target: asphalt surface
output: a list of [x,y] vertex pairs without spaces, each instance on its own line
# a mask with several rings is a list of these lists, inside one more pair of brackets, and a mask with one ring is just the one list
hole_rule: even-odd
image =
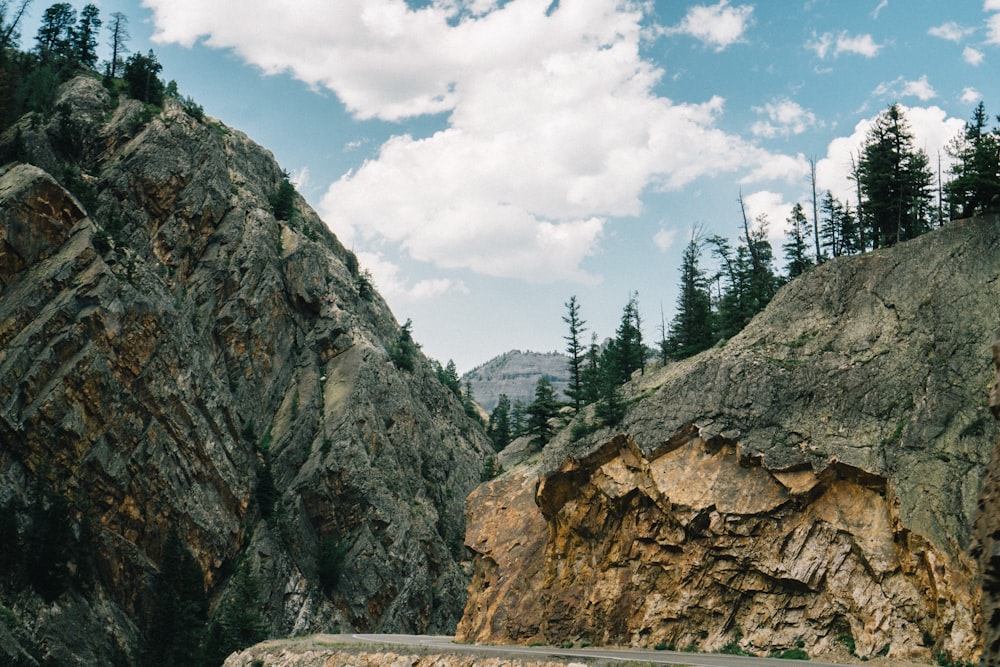
[[568,660],[581,659],[675,665],[687,665],[700,667],[844,667],[830,663],[770,658],[762,658],[705,653],[696,653],[627,648],[563,648],[547,646],[478,645],[458,644],[449,636],[367,634],[341,635],[359,642],[397,646],[405,649],[449,653],[471,653],[488,657],[517,658],[540,660],[549,659]]

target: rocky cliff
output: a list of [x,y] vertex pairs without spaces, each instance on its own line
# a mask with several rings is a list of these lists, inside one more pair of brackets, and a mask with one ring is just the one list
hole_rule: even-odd
[[547,353],[513,350],[498,356],[476,367],[461,377],[462,387],[470,382],[475,400],[488,414],[496,408],[501,393],[507,395],[512,404],[518,401],[527,406],[535,400],[535,391],[538,380],[544,377],[550,380],[559,397],[569,385],[568,356],[553,352]]
[[[980,582],[982,590],[982,621],[983,651],[981,663],[984,667],[995,667],[1000,665],[1000,441],[998,441],[988,465],[979,502],[976,520],[973,553],[977,556],[980,568]],[[993,361],[996,372],[996,380],[991,388],[989,404],[995,418],[1000,419],[1000,333],[993,347]]]
[[[412,370],[401,370],[389,356],[402,331],[351,255],[299,197],[288,219],[276,219],[269,199],[281,186],[283,174],[270,153],[217,121],[190,114],[173,99],[161,110],[111,95],[98,81],[81,77],[61,87],[55,114],[27,116],[3,135],[3,143],[33,163],[16,162],[0,167],[0,495],[5,579],[0,584],[0,660],[15,664],[134,664],[149,642],[164,574],[171,568],[169,537],[174,533],[195,563],[213,615],[229,597],[237,569],[253,582],[266,634],[342,629],[450,632],[461,614],[466,594],[463,499],[480,482],[489,442],[418,353]],[[14,546],[51,552],[44,574]]]
[[990,218],[954,223],[917,240],[862,256],[831,261],[784,287],[769,307],[735,338],[692,359],[637,374],[626,389],[631,406],[619,432],[601,431],[573,443],[569,427],[535,459],[503,462],[509,472],[476,490],[469,498],[467,545],[476,553],[473,584],[458,638],[483,642],[583,641],[761,653],[796,648],[818,655],[843,644],[863,658],[879,655],[971,661],[980,652],[977,569],[969,551],[978,493],[998,431],[986,405],[991,382],[990,347],[1000,301],[1000,219]]

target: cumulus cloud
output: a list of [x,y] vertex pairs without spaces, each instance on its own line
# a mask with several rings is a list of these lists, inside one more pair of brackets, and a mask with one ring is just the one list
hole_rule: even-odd
[[936,97],[937,93],[930,84],[926,75],[915,81],[904,79],[902,76],[893,81],[881,84],[874,90],[873,94],[878,97],[887,97],[895,99],[907,97],[915,97],[922,101],[927,101]]
[[[644,191],[678,189],[701,177],[749,171],[754,181],[788,177],[801,167],[796,159],[774,154],[716,127],[725,103],[720,96],[695,104],[678,104],[654,92],[664,72],[640,56],[645,3],[611,0],[560,3],[553,11],[551,0],[438,0],[414,9],[401,0],[304,0],[279,9],[264,0],[204,2],[197,0],[145,0],[154,12],[157,40],[232,49],[267,72],[288,72],[311,84],[332,89],[356,117],[395,120],[446,111],[446,128],[428,137],[394,136],[370,159],[332,184],[317,208],[344,242],[368,249],[399,248],[414,259],[445,269],[467,269],[486,275],[539,282],[600,280],[581,267],[597,251],[610,219],[640,215]],[[713,16],[723,23],[700,34],[720,48],[742,37],[752,10],[723,2],[690,12],[682,25],[694,34]]]
[[768,238],[774,248],[779,248],[786,235],[787,229],[787,219],[790,215],[793,204],[786,201],[783,194],[767,190],[761,190],[744,196],[744,203],[748,217],[751,222],[756,222],[763,216],[767,223]]
[[391,302],[427,300],[448,293],[469,293],[464,283],[444,278],[423,279],[412,283],[402,277],[400,266],[386,259],[381,253],[359,252],[357,254],[360,266],[370,272],[374,283],[381,295]]
[[983,62],[985,57],[982,51],[979,50],[968,45],[963,51],[963,60],[967,63],[973,66],[978,66]]
[[653,237],[654,244],[662,253],[667,251],[675,244],[677,233],[677,229],[670,229],[662,226]]
[[[1000,13],[997,13],[987,18],[986,24],[987,32],[987,44],[1000,45]],[[1000,3],[995,1],[986,3],[984,8],[988,11],[1000,12]]]
[[729,0],[721,0],[716,5],[697,5],[690,8],[684,18],[678,25],[665,29],[665,34],[685,34],[693,37],[720,52],[733,44],[744,41],[744,36],[752,21],[753,5],[730,6]]
[[976,103],[982,99],[982,95],[977,89],[970,87],[963,88],[960,98],[963,103],[970,104]]
[[876,43],[870,34],[856,35],[850,35],[846,30],[836,35],[829,32],[819,35],[813,32],[813,38],[806,44],[806,48],[815,52],[820,59],[825,59],[830,56],[835,57],[846,54],[860,55],[867,58],[876,57],[883,46]]
[[758,114],[766,116],[766,120],[758,121],[752,125],[751,130],[754,135],[772,139],[777,136],[788,136],[800,134],[817,124],[817,118],[814,113],[801,107],[797,102],[787,99],[778,99],[754,109]]
[[951,21],[938,26],[933,27],[928,30],[928,34],[939,38],[958,43],[962,41],[963,38],[972,33],[974,29],[961,26],[958,22]]

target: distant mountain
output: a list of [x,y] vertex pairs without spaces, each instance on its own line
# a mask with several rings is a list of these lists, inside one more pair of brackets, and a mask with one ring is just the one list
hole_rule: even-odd
[[500,394],[506,394],[512,403],[520,399],[525,405],[533,401],[536,384],[541,377],[547,377],[556,389],[559,396],[564,399],[564,391],[569,382],[568,364],[569,358],[565,355],[556,352],[542,353],[527,351],[513,350],[500,355],[484,363],[465,374],[461,378],[463,388],[470,380],[474,399],[489,413],[496,407]]

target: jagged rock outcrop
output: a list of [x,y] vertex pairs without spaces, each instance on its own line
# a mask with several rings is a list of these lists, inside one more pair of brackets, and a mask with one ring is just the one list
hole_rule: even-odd
[[61,87],[59,102],[72,116],[26,119],[2,135],[8,143],[16,135],[35,164],[12,163],[0,168],[0,504],[12,521],[0,524],[0,542],[25,542],[56,509],[64,529],[52,569],[53,589],[17,564],[0,582],[0,658],[14,664],[133,664],[143,646],[143,629],[155,604],[151,587],[163,565],[166,540],[172,529],[194,557],[211,600],[222,599],[237,563],[248,565],[259,587],[268,632],[277,635],[336,629],[450,632],[462,612],[468,576],[463,545],[465,496],[480,480],[490,448],[484,435],[419,355],[412,372],[397,369],[387,354],[401,330],[383,300],[368,287],[355,259],[300,198],[290,220],[276,220],[268,201],[283,179],[272,154],[217,121],[192,117],[174,100],[152,113],[137,101],[113,99],[97,80],[77,79]]
[[759,653],[799,646],[816,655],[844,641],[864,658],[880,654],[971,661],[979,652],[977,568],[969,552],[976,501],[990,452],[1000,433],[986,406],[992,375],[989,347],[1000,301],[1000,220],[994,217],[955,223],[898,247],[826,263],[783,288],[769,307],[738,336],[694,358],[634,375],[626,396],[634,402],[617,435],[606,430],[572,443],[568,428],[536,458],[518,465],[506,459],[507,474],[476,490],[469,498],[467,544],[475,553],[475,574],[458,638],[482,642],[581,641],[719,649],[728,644]]

